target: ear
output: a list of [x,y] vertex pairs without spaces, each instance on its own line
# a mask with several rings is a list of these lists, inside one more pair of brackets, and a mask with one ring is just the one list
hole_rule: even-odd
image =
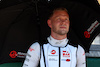
[[51,20],[49,19],[48,18],[47,23],[50,28],[52,27],[51,24]]

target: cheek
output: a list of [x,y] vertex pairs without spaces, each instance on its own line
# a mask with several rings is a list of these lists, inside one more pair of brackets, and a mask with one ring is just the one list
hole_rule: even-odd
[[60,22],[58,22],[55,20],[50,21],[53,22],[51,24],[51,28],[56,28],[56,29],[60,26]]
[[70,24],[68,23],[66,24],[67,30],[69,30]]
[[56,29],[57,30],[59,26],[58,25],[58,24],[53,23],[52,25],[52,29]]
[[68,22],[65,24],[69,27],[70,26],[70,22]]
[[67,24],[67,28],[69,29],[69,24]]

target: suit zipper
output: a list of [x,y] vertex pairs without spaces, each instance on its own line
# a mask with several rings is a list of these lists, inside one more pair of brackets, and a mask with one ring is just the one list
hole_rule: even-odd
[[59,67],[60,67],[61,61],[60,62],[61,57],[60,50],[60,46],[59,48]]

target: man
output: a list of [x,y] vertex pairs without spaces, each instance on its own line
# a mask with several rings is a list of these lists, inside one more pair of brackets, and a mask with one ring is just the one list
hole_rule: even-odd
[[49,42],[42,43],[42,45],[40,46],[41,43],[37,42],[33,43],[29,49],[27,53],[27,55],[25,61],[23,65],[23,67],[37,67],[40,61],[40,67],[86,67],[85,58],[85,53],[83,48],[79,45],[75,45],[71,44],[67,38],[67,34],[69,30],[70,21],[69,20],[69,16],[67,10],[64,8],[56,8],[52,13],[50,16],[50,17],[47,21],[48,25],[51,29],[51,33],[50,37],[47,38],[47,41]]

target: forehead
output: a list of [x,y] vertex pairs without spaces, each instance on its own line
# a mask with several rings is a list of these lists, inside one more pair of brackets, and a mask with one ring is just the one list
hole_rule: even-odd
[[62,10],[58,10],[54,11],[52,18],[53,17],[58,17],[62,16],[69,17],[68,13],[66,11]]

